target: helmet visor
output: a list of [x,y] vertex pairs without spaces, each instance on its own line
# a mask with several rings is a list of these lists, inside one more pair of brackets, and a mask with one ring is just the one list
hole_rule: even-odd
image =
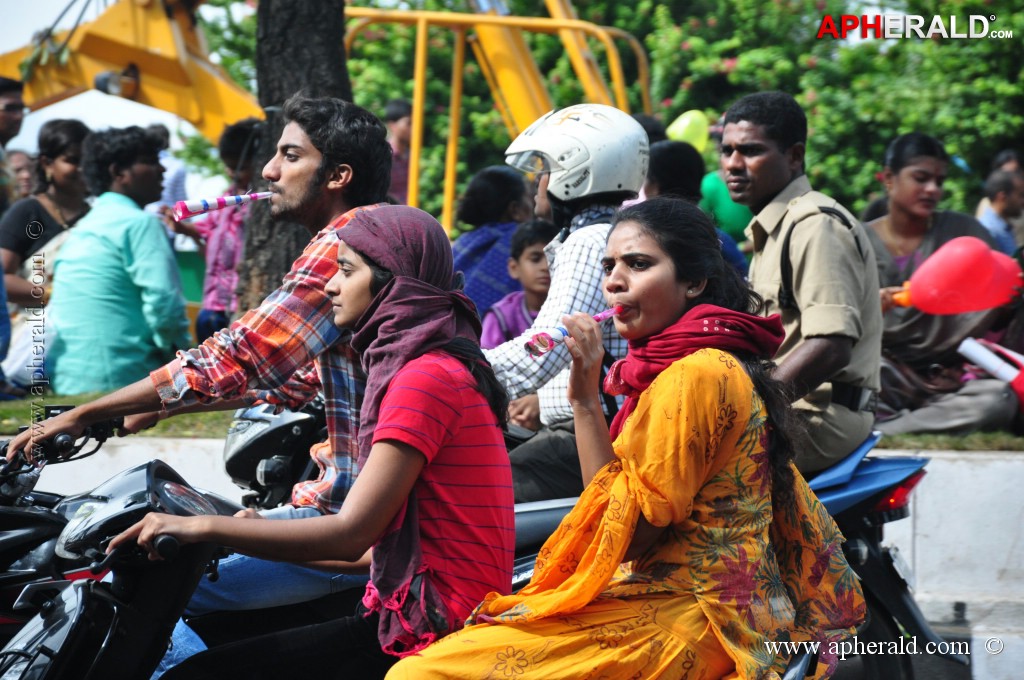
[[529,175],[548,173],[563,169],[561,165],[548,155],[536,150],[531,150],[507,155],[505,160],[506,164],[516,169]]

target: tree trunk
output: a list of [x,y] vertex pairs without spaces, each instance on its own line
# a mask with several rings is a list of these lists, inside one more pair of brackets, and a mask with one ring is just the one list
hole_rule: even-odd
[[[344,0],[259,0],[257,12],[257,35],[256,58],[259,99],[267,118],[253,162],[259,191],[265,190],[266,182],[262,180],[262,168],[273,156],[283,127],[281,108],[287,98],[300,91],[312,96],[332,96],[351,101],[352,95],[344,48]],[[310,238],[306,229],[297,224],[271,221],[267,202],[258,202],[253,205],[245,226],[244,260],[239,265],[239,312],[256,307],[270,292],[276,289]]]

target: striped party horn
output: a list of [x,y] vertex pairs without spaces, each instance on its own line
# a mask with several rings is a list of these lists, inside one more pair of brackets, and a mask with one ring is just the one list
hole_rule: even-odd
[[272,196],[272,192],[256,192],[247,194],[220,197],[209,199],[196,199],[185,201],[178,201],[174,206],[172,212],[176,221],[196,216],[210,211],[222,209],[226,207],[241,205],[259,200],[267,199]]

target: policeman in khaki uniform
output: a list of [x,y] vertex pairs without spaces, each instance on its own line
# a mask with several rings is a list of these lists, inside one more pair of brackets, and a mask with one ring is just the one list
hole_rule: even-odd
[[872,428],[879,381],[882,321],[875,255],[862,224],[835,201],[812,189],[804,173],[807,126],[804,112],[792,97],[777,91],[744,96],[725,114],[721,156],[727,186],[734,202],[749,206],[755,217],[745,231],[754,248],[749,277],[752,288],[766,300],[766,314],[781,313],[787,336],[775,359],[778,366],[773,376],[787,384],[796,398],[794,406],[805,418],[811,445],[797,452],[796,465],[805,474],[823,469],[849,454],[868,436]]

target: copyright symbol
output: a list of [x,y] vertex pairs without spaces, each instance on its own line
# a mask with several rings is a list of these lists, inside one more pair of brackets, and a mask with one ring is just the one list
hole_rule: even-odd
[[44,227],[42,223],[36,220],[29,222],[26,226],[26,235],[33,240],[39,238],[43,233]]
[[1004,648],[1004,644],[1002,640],[998,638],[993,637],[987,639],[984,645],[985,649],[989,654],[996,655],[1000,654]]

